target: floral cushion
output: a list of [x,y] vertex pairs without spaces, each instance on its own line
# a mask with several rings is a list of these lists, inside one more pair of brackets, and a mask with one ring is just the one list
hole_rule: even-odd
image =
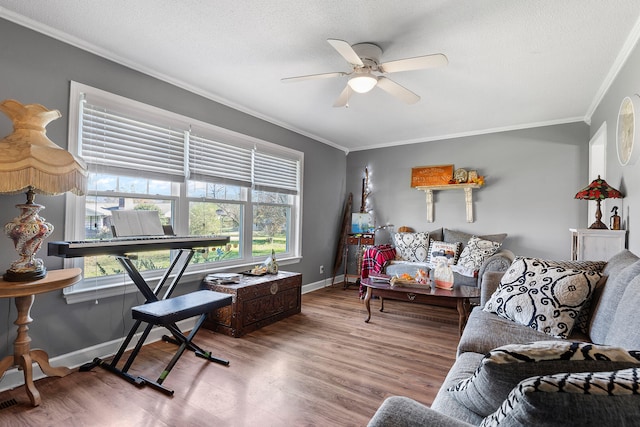
[[408,232],[406,233],[395,233],[393,237],[397,255],[399,259],[412,262],[426,262],[428,257],[429,239],[429,232]]
[[540,259],[517,257],[502,278],[497,289],[485,305],[484,311],[495,313],[499,316],[559,338],[566,338],[571,331],[582,307],[591,296],[602,276],[599,272],[566,268]]

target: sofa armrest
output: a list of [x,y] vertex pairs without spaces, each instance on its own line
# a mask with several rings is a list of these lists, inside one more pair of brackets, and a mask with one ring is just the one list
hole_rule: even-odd
[[490,257],[485,260],[481,266],[478,272],[478,287],[483,288],[483,283],[482,283],[485,272],[503,272],[507,270],[512,263],[515,258],[514,253],[506,249],[502,249]]
[[483,307],[497,289],[504,274],[504,271],[489,271],[484,274],[482,278],[481,294],[480,301],[480,306]]
[[472,425],[448,416],[427,407],[410,398],[398,396],[393,396],[386,399],[378,409],[368,424],[368,427],[410,427],[414,426],[447,427],[467,427]]

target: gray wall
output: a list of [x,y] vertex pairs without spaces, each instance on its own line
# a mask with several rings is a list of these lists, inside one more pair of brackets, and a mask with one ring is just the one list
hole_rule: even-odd
[[[504,246],[517,254],[562,259],[570,258],[570,228],[585,227],[587,202],[573,199],[576,192],[586,185],[589,129],[584,122],[499,133],[349,153],[347,163],[348,190],[354,193],[356,209],[360,207],[362,178],[365,166],[370,169],[373,191],[370,198],[378,224],[392,223],[396,228],[403,225],[409,226],[418,231],[428,231],[443,227],[479,234],[509,233]],[[421,166],[453,164],[455,168],[475,169],[487,178],[485,187],[473,191],[474,223],[466,223],[465,198],[462,190],[434,191],[434,223],[426,223],[426,194],[410,187],[411,168]]]
[[[299,264],[287,265],[282,269],[301,272],[304,284],[317,282],[329,276],[344,203],[346,159],[344,152],[201,97],[4,20],[0,19],[0,99],[12,98],[24,103],[40,103],[51,109],[59,109],[63,117],[48,125],[47,133],[51,140],[66,149],[68,124],[69,82],[73,80],[216,125],[301,151],[305,154],[302,247],[303,259]],[[67,305],[60,291],[39,295],[31,312],[35,322],[29,327],[34,347],[44,347],[52,357],[121,337],[128,331],[130,320],[130,305],[143,302],[135,295],[101,299],[98,304],[86,303]],[[64,240],[64,197],[37,196],[35,201],[46,206],[42,214],[56,228],[49,240]],[[15,307],[11,299],[0,299],[0,342],[8,349],[15,336]],[[0,224],[5,224],[19,212],[14,206],[25,201],[24,195],[10,196],[0,195]],[[0,242],[0,272],[4,271],[17,256],[9,239],[5,237]],[[62,268],[62,259],[47,256],[44,248],[39,254],[49,269]],[[12,128],[8,118],[0,114],[0,137],[8,135]],[[318,269],[322,263],[325,267],[325,274],[321,276]],[[198,287],[196,282],[185,285],[192,288]]]
[[[618,161],[616,147],[616,136],[617,118],[620,105],[624,97],[640,93],[640,49],[637,44],[634,49],[602,100],[599,104],[591,118],[591,135],[594,135],[605,121],[607,126],[606,179],[609,184],[622,191],[625,196],[617,206],[621,206],[619,213],[622,218],[624,229],[628,230],[628,248],[635,253],[640,253],[640,160],[634,165],[629,164],[623,167]],[[636,135],[635,150],[640,150],[640,136]],[[609,214],[610,206],[606,213]]]

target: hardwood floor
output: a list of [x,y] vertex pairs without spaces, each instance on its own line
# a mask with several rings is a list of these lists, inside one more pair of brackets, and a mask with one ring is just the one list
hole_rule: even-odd
[[[63,378],[46,378],[35,382],[43,401],[39,407],[31,407],[23,387],[0,393],[0,426],[336,426],[364,426],[385,397],[393,395],[405,395],[427,404],[431,403],[454,359],[458,336],[456,310],[452,309],[385,300],[385,313],[379,312],[380,302],[373,299],[371,323],[364,323],[366,311],[354,287],[343,291],[341,284],[303,295],[302,313],[291,317],[239,338],[234,338],[201,330],[194,341],[214,354],[232,361],[229,367],[207,362],[189,353],[184,354],[164,383],[176,392],[171,398],[149,387],[137,388],[100,367],[88,372],[75,372]],[[176,349],[172,344],[157,342],[144,347],[129,372],[156,378]]]

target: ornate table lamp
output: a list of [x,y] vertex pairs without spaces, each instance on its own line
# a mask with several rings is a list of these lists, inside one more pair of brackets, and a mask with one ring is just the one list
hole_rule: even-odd
[[0,141],[0,193],[11,194],[26,192],[28,202],[15,206],[21,210],[20,215],[5,225],[5,232],[13,241],[20,258],[12,263],[4,276],[5,281],[31,281],[40,279],[46,276],[46,269],[42,260],[34,258],[44,239],[52,233],[53,227],[37,214],[44,206],[33,203],[35,194],[57,195],[70,191],[81,196],[86,190],[87,172],[85,163],[47,138],[45,126],[62,115],[58,110],[48,110],[40,104],[32,104],[24,105],[14,100],[6,100],[0,103],[0,110],[13,121],[13,132]]
[[586,187],[581,190],[575,195],[575,199],[596,200],[597,204],[596,214],[595,212],[596,221],[588,227],[590,229],[609,229],[601,220],[602,216],[601,209],[601,201],[608,198],[622,198],[623,196],[620,191],[617,190],[612,187],[598,175],[598,178],[594,180]]

